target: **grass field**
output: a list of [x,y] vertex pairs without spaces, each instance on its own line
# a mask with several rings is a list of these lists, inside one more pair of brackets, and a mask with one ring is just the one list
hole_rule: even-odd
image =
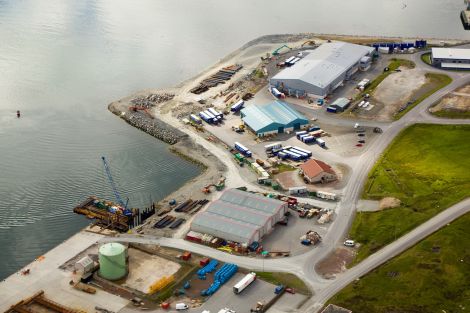
[[394,115],[394,119],[399,119],[414,107],[420,103],[434,93],[440,89],[446,86],[452,82],[452,79],[448,76],[444,74],[432,73],[426,73],[425,75],[428,81],[426,84],[425,84],[415,92],[415,101],[402,112],[398,112]]
[[425,53],[421,55],[421,60],[425,63],[429,65],[433,64],[431,62],[431,53]]
[[470,117],[470,111],[464,111],[466,112],[458,111],[443,110],[439,111],[430,113],[435,116],[444,118],[463,119],[469,119]]
[[470,232],[468,228],[470,221],[470,214],[466,214],[446,227],[440,230],[390,261],[348,286],[328,301],[356,312],[368,313],[373,312],[418,312],[422,313],[433,312],[467,312],[470,308],[470,241]]
[[292,274],[288,273],[274,272],[255,272],[259,278],[276,285],[283,284],[284,286],[294,288],[298,292],[307,295],[311,293],[310,291],[303,281],[296,276]]
[[354,263],[361,261],[366,257],[446,208],[470,196],[470,173],[469,166],[470,144],[470,125],[442,125],[418,124],[405,129],[394,141],[371,171],[363,192],[363,198],[370,199],[380,199],[387,196],[398,198],[402,203],[399,207],[376,212],[361,212],[357,214],[350,232],[350,238],[358,241],[361,245]]

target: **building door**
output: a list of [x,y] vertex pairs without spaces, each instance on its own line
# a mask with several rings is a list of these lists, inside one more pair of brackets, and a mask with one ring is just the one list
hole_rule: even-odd
[[278,133],[284,133],[284,127],[279,127],[278,129]]
[[294,130],[299,130],[300,128],[300,123],[294,123]]

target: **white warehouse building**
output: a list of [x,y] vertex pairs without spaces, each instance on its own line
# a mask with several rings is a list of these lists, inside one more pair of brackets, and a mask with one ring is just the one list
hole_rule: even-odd
[[206,210],[197,214],[191,224],[191,230],[200,233],[212,235],[216,237],[241,243],[251,244],[254,241],[258,241],[271,232],[277,222],[283,219],[285,214],[288,210],[287,203],[260,195],[242,191],[237,189],[231,189],[224,192],[219,199],[211,203]]
[[460,48],[432,48],[431,60],[433,65],[439,67],[446,69],[470,69],[470,49]]
[[370,56],[374,51],[373,47],[359,45],[343,42],[332,42],[323,44],[316,49],[312,51],[294,65],[283,70],[270,79],[270,83],[271,87],[275,87],[283,93],[295,96],[299,96],[308,95],[316,97],[325,97],[342,84],[344,80],[349,79],[352,75],[358,71],[361,65],[361,59],[364,60],[366,56]]

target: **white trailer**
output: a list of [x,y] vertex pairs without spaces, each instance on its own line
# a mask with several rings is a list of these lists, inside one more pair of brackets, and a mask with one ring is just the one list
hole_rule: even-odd
[[337,199],[337,195],[333,193],[321,191],[317,191],[316,194],[317,197],[324,199],[331,200],[335,200]]
[[269,144],[265,146],[264,145],[265,151],[272,151],[274,149],[278,149],[282,147],[282,144],[280,143],[271,143],[273,144]]
[[301,187],[290,187],[288,190],[290,195],[295,195],[307,193],[307,187],[303,186],[299,186]]
[[233,290],[235,294],[239,294],[240,293],[254,281],[256,280],[256,273],[252,272],[248,274],[237,283],[233,288]]

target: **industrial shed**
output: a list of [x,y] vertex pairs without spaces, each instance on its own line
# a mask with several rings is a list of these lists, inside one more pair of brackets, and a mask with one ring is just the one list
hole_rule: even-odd
[[309,122],[307,118],[292,108],[291,106],[284,102],[278,100],[267,104],[258,106],[253,105],[241,110],[241,116],[243,121],[259,138],[267,135],[287,132],[306,128]]
[[444,68],[465,69],[470,69],[470,49],[454,48],[432,48],[432,52],[431,56],[432,64],[438,67]]
[[[270,79],[270,86],[275,87],[280,91],[291,96],[301,96],[308,95],[318,97],[324,97],[332,92],[346,80],[350,78],[361,66],[361,59],[364,63],[363,57],[368,56],[375,50],[371,47],[342,42],[333,42],[323,44],[292,66],[283,70]],[[365,69],[363,63],[362,67]]]
[[200,213],[196,216],[191,224],[191,230],[201,233],[208,234],[221,238],[237,242],[250,244],[254,241],[258,241],[271,232],[275,224],[282,219],[287,211],[287,203],[255,194],[234,189],[231,189],[224,192],[220,198],[210,204],[206,211]]

